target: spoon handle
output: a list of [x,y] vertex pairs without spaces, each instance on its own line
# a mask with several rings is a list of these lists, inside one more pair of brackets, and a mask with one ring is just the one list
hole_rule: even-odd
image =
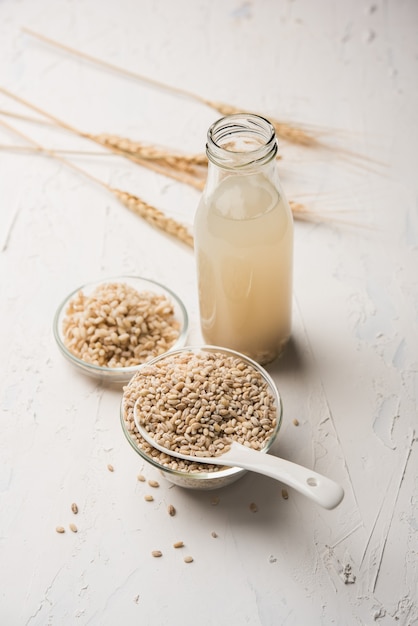
[[344,495],[342,487],[330,479],[307,468],[286,460],[248,448],[236,442],[232,442],[228,451],[217,457],[208,457],[183,454],[169,450],[156,441],[140,422],[137,418],[136,402],[134,412],[134,419],[138,431],[145,440],[157,449],[175,457],[200,462],[239,467],[271,477],[292,487],[325,508],[330,509],[335,508],[341,501]]
[[233,443],[229,451],[221,457],[224,461],[228,460],[241,467],[255,472],[263,474],[280,481],[297,490],[326,509],[333,509],[340,503],[344,495],[343,488],[332,480],[310,469],[284,459],[267,454],[261,454],[257,451],[245,447],[239,444]]

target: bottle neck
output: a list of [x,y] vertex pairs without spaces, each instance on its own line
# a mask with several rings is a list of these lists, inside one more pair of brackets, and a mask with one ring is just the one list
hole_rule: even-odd
[[264,118],[253,114],[235,114],[219,119],[209,128],[207,137],[206,152],[209,163],[229,173],[250,173],[261,169],[274,159],[277,153],[277,141],[274,129],[270,122]]

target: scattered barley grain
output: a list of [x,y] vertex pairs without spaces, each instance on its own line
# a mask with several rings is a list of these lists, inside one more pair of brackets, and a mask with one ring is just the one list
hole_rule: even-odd
[[152,556],[156,558],[158,558],[162,556],[162,552],[159,550],[153,550],[152,552]]

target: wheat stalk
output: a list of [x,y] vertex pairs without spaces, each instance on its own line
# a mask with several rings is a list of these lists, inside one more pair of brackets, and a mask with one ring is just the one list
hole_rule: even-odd
[[[242,113],[242,110],[232,105],[220,102],[216,102],[182,88],[172,86],[135,72],[103,60],[99,58],[81,51],[57,41],[51,38],[36,32],[31,29],[25,27],[21,30],[29,35],[50,45],[56,47],[90,62],[125,76],[169,91],[201,103],[217,111],[223,116],[235,113]],[[286,141],[307,147],[318,147],[321,145],[316,136],[312,133],[299,126],[286,122],[280,121],[268,116],[268,118],[274,127],[278,136]]]
[[83,156],[106,157],[112,156],[111,153],[94,151],[57,148],[52,149],[44,147],[44,148],[32,146],[24,146],[8,144],[0,144],[0,151],[6,151],[20,153],[30,153],[47,154],[52,151],[58,154],[79,156]]
[[[242,109],[229,104],[209,99],[182,88],[176,87],[116,65],[74,48],[27,28],[22,28],[22,31],[35,38],[102,67],[128,77],[188,98],[201,103],[217,111],[224,116],[236,113],[243,113]],[[358,153],[351,150],[326,144],[318,139],[320,133],[329,132],[329,130],[316,126],[308,130],[308,126],[278,120],[262,112],[262,117],[267,117],[272,124],[278,137],[290,143],[309,148],[323,149],[334,154],[336,153],[350,163],[359,164],[363,167],[368,166],[372,163],[376,167],[386,167],[386,164]],[[199,182],[195,187],[200,190]]]
[[13,117],[11,118],[27,121],[38,124],[48,126],[55,126],[52,122],[39,118],[34,118],[36,117],[16,113],[8,110],[0,109],[0,114],[7,117]]
[[193,238],[187,228],[173,219],[166,216],[163,212],[149,204],[137,196],[110,186],[109,185],[78,166],[57,154],[55,151],[45,148],[34,140],[1,119],[0,124],[16,134],[32,145],[37,149],[45,153],[86,177],[109,191],[121,202],[129,209],[141,217],[150,224],[159,229],[176,238],[191,247],[193,247]]

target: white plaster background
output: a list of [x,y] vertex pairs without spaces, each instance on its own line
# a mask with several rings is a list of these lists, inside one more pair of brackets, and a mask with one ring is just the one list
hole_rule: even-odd
[[[342,1],[136,0],[1,0],[0,5],[0,85],[88,132],[110,132],[187,150],[202,151],[207,127],[219,115],[198,103],[100,69],[40,43],[20,31],[24,25],[118,65],[205,96],[283,119],[291,119],[331,130],[325,138],[336,150],[308,152],[282,145],[281,175],[287,195],[351,223],[296,224],[294,325],[293,344],[282,362],[269,367],[282,393],[285,410],[283,428],[273,452],[323,471],[343,483],[347,495],[336,511],[322,511],[294,492],[284,502],[279,483],[253,474],[215,495],[183,491],[163,481],[151,505],[143,500],[146,487],[136,480],[138,471],[157,479],[155,471],[141,463],[125,440],[119,424],[120,390],[106,388],[73,372],[62,359],[53,342],[51,324],[56,307],[68,292],[89,279],[121,273],[136,273],[165,282],[183,298],[191,315],[190,343],[199,341],[193,254],[187,249],[153,230],[121,206],[109,193],[52,159],[0,149],[0,292],[2,373],[0,387],[0,623],[9,626],[149,624],[223,626],[418,625],[418,469],[416,439],[418,405],[418,147],[418,5],[414,0]],[[106,182],[137,194],[190,225],[198,198],[197,192],[113,157],[82,157],[75,161]],[[4,116],[4,111],[29,112],[0,93],[1,118],[50,147],[92,147],[61,132]],[[24,145],[22,139],[0,126],[0,145]],[[195,562],[187,566],[171,543],[182,539]],[[54,527],[76,521],[80,532],[57,535]],[[75,521],[69,506],[75,500],[81,510]],[[165,511],[170,501],[179,511],[173,519]],[[150,557],[155,547],[165,552],[162,560]],[[257,502],[258,513],[250,512],[249,502]]]

